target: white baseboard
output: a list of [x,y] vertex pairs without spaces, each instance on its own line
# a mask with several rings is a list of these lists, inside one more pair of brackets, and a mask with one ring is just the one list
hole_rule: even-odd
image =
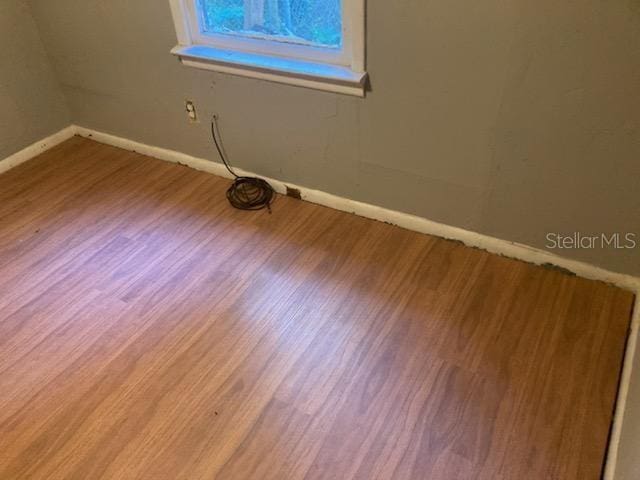
[[[261,176],[271,184],[278,193],[286,194],[287,186],[299,190],[303,200],[360,216],[396,225],[413,231],[462,242],[466,245],[483,249],[493,253],[539,265],[550,264],[570,271],[581,277],[607,282],[628,290],[636,291],[640,290],[640,278],[614,272],[579,261],[565,258],[543,250],[428,220],[424,218],[357,201],[275,179]],[[78,135],[103,143],[171,162],[180,164],[226,178],[233,178],[221,163],[191,156],[183,153],[144,144],[112,135],[81,127],[75,127]],[[260,176],[234,167],[240,176]]]
[[[638,344],[640,340],[640,287],[634,291],[636,295],[633,314],[631,322],[628,341],[623,362],[623,369],[620,381],[614,418],[612,427],[603,480],[615,480],[617,477],[618,455],[622,439],[622,432],[624,417],[629,399],[629,391],[632,377],[632,373],[635,357],[638,353]],[[637,403],[640,399],[634,399]],[[635,443],[640,439],[635,439]]]
[[75,126],[69,126],[62,130],[25,148],[18,152],[0,161],[0,174],[5,172],[31,159],[55,146],[72,137],[76,134],[76,130]]
[[[636,299],[629,340],[627,346],[604,476],[604,480],[614,480],[624,414],[630,385],[633,361],[638,345],[638,335],[640,327],[640,278],[614,272],[582,262],[570,259],[539,249],[428,220],[424,218],[364,203],[266,177],[262,177],[270,183],[278,193],[285,194],[288,186],[299,190],[303,200],[360,216],[396,225],[413,231],[462,242],[466,245],[483,249],[493,253],[540,265],[550,264],[572,272],[581,277],[610,283],[635,293]],[[77,126],[72,126],[0,162],[0,173],[28,160],[75,134],[103,143],[163,160],[180,164],[226,178],[232,177],[222,164],[174,151],[137,142],[124,138]],[[239,175],[254,176],[258,175],[235,168]]]

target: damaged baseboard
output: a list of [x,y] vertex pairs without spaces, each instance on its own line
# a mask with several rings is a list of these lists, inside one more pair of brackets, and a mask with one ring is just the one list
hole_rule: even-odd
[[[614,272],[583,262],[566,258],[540,249],[443,224],[420,217],[345,198],[339,196],[266,177],[234,167],[239,176],[257,176],[269,182],[279,194],[286,195],[292,191],[296,191],[302,200],[398,226],[410,230],[447,239],[459,241],[469,246],[479,248],[489,252],[539,265],[553,266],[584,278],[606,282],[634,292],[640,290],[640,278]],[[75,127],[76,134],[106,144],[185,166],[226,178],[232,178],[222,163],[195,157],[179,152],[148,145],[113,135],[81,127]]]
[[[614,272],[582,262],[562,257],[547,251],[439,223],[420,217],[379,207],[266,177],[261,177],[268,181],[278,193],[285,195],[294,191],[297,198],[327,207],[398,226],[410,230],[438,237],[459,241],[469,246],[483,249],[489,252],[534,264],[555,267],[584,278],[606,282],[636,293],[635,307],[626,351],[603,480],[614,480],[616,476],[616,467],[621,439],[623,419],[627,408],[632,366],[638,345],[638,335],[640,327],[640,278]],[[109,134],[78,126],[71,126],[15,154],[0,162],[0,173],[19,165],[67,139],[77,135],[110,145],[226,178],[232,177],[222,164],[166,149],[145,144]],[[237,174],[244,176],[257,176],[237,168]]]

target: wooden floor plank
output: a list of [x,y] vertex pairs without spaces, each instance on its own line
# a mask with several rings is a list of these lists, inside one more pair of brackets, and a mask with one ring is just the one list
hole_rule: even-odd
[[229,181],[76,137],[33,160],[0,176],[0,479],[394,479],[538,479],[579,480],[600,478],[633,302],[632,294],[602,283],[589,281],[442,240],[280,196],[271,213],[233,211],[223,197]]

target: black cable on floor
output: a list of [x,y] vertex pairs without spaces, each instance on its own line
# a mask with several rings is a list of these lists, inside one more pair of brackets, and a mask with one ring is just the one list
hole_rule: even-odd
[[271,212],[271,204],[273,203],[275,192],[272,186],[264,180],[259,178],[238,176],[231,167],[222,148],[221,136],[219,131],[217,114],[212,117],[211,127],[212,137],[217,150],[226,168],[235,179],[232,185],[227,191],[226,196],[231,205],[235,208],[243,210],[260,210],[266,208]]

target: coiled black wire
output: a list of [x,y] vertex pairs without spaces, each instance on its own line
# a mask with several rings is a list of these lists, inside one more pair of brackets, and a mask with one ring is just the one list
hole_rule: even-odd
[[235,179],[233,183],[226,193],[227,198],[230,204],[235,208],[243,210],[261,210],[267,208],[271,214],[271,206],[275,196],[275,192],[272,186],[264,180],[259,178],[239,176],[234,172],[229,163],[222,147],[221,136],[219,132],[218,121],[217,115],[214,115],[211,122],[211,127],[212,137],[217,150],[226,168]]

